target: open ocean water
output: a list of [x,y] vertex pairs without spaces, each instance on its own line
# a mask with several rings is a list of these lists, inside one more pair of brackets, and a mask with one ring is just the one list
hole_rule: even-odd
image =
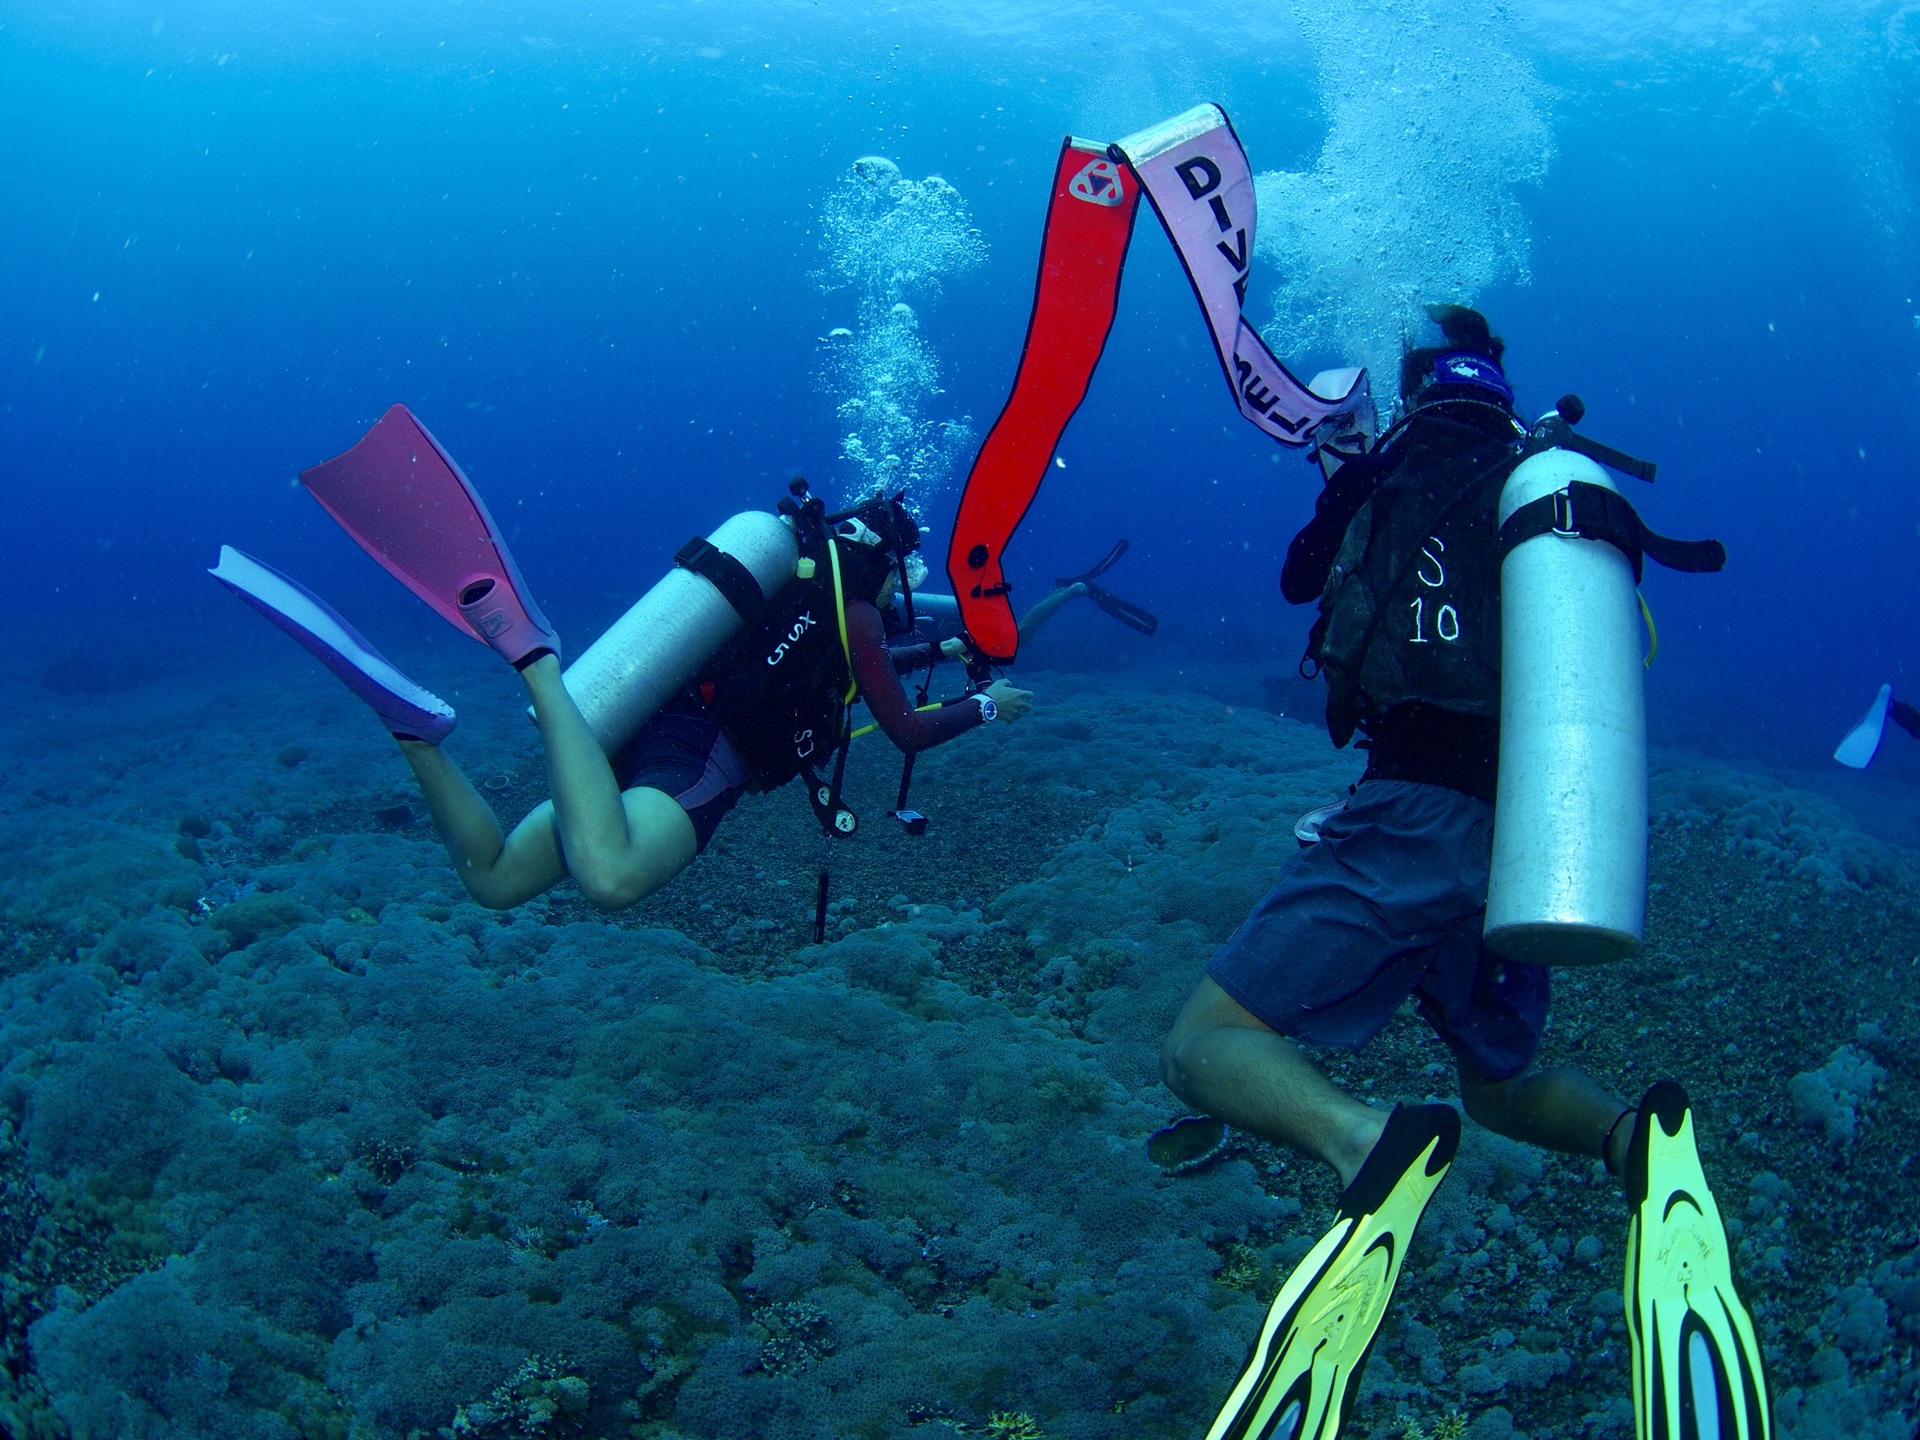
[[[1075,603],[1020,658],[1035,712],[924,756],[915,777],[925,836],[889,826],[897,757],[879,737],[854,745],[848,794],[871,822],[836,850],[827,943],[811,943],[822,840],[795,789],[745,801],[686,875],[628,912],[597,912],[569,886],[503,914],[468,903],[394,746],[338,683],[204,576],[226,543],[286,567],[461,714],[448,747],[509,821],[545,798],[544,764],[514,676],[374,568],[293,481],[401,401],[435,431],[484,493],[538,599],[576,653],[665,571],[681,541],[807,477],[833,502],[909,479],[939,568],[961,481],[1018,364],[1059,137],[1111,140],[1208,99],[1229,111],[1259,176],[1260,234],[1247,311],[1296,371],[1366,363],[1383,398],[1427,300],[1484,308],[1528,416],[1577,391],[1590,435],[1661,464],[1640,509],[1659,530],[1727,542],[1723,575],[1647,574],[1662,647],[1648,679],[1653,828],[1648,944],[1638,960],[1559,975],[1544,1052],[1634,1096],[1657,1074],[1684,1079],[1791,1440],[1909,1440],[1920,1342],[1920,743],[1894,728],[1868,771],[1828,759],[1881,683],[1920,692],[1914,601],[1920,546],[1920,6],[1908,0],[1652,4],[1347,0],[1242,9],[982,0],[579,4],[0,0],[0,835],[0,1429],[16,1437],[644,1437],[648,1440],[1092,1440],[1203,1435],[1279,1282],[1332,1218],[1332,1175],[1247,1136],[1201,1174],[1161,1175],[1142,1142],[1182,1110],[1158,1079],[1159,1040],[1207,961],[1293,852],[1292,820],[1357,777],[1295,671],[1310,616],[1278,596],[1279,558],[1312,508],[1318,473],[1236,416],[1188,284],[1150,213],[1136,229],[1109,351],[1009,558],[1023,600],[1130,538],[1110,586],[1163,619],[1149,639]],[[1621,1298],[1625,1204],[1594,1162],[1526,1150],[1470,1125],[1369,1367],[1351,1437],[1596,1440],[1633,1433]],[[1339,1083],[1381,1104],[1453,1093],[1447,1051],[1407,1014],[1360,1056],[1324,1055]]]

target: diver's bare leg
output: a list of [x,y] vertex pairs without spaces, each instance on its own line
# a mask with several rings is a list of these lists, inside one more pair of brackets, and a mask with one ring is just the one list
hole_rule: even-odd
[[1027,641],[1063,606],[1072,599],[1088,593],[1085,583],[1077,583],[1057,588],[1034,604],[1018,622],[1017,631],[1018,639],[1023,643]]
[[627,907],[664,885],[691,861],[698,846],[693,824],[677,803],[662,791],[644,787],[622,792],[608,760],[562,680],[558,659],[547,653],[521,670],[543,739],[553,794],[553,816],[566,869],[592,904],[610,909]]
[[400,740],[400,747],[419,783],[431,817],[460,878],[475,902],[491,909],[508,909],[549,889],[567,874],[549,804],[542,804],[505,837],[490,806],[440,747],[415,740]]
[[1264,1025],[1209,978],[1204,977],[1177,1019],[1162,1051],[1163,1078],[1176,1095],[1195,1109],[1268,1139],[1283,1142],[1329,1163],[1339,1172],[1343,1186],[1350,1184],[1383,1132],[1386,1116],[1338,1088],[1291,1042]]
[[1632,1126],[1617,1123],[1632,1107],[1575,1067],[1530,1071],[1503,1081],[1477,1080],[1461,1072],[1459,1083],[1467,1114],[1479,1123],[1511,1139],[1565,1153],[1598,1157],[1606,1147],[1605,1159],[1615,1175],[1623,1175]]

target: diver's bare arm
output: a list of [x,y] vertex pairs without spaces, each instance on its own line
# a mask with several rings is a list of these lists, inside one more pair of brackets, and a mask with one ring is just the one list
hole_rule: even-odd
[[420,785],[432,819],[457,872],[475,902],[491,909],[508,909],[546,891],[566,874],[549,804],[543,804],[524,819],[508,837],[503,835],[492,808],[439,746],[402,739],[400,746]]

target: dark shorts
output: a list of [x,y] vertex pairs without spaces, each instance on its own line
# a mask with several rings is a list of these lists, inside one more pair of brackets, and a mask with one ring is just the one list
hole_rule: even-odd
[[695,829],[698,851],[704,851],[721,818],[733,808],[750,783],[748,766],[721,730],[703,716],[668,710],[654,717],[613,759],[614,772],[622,790],[646,787],[667,793],[685,810]]
[[1547,1013],[1550,983],[1546,967],[1502,960],[1481,946],[1481,932],[1491,857],[1492,806],[1441,786],[1394,780],[1363,781],[1345,809],[1325,820],[1319,841],[1291,860],[1272,889],[1208,965],[1209,974],[1231,997],[1275,1031],[1310,1044],[1358,1049],[1379,1032],[1409,995],[1470,1078],[1499,1081],[1522,1072],[1535,1056]]

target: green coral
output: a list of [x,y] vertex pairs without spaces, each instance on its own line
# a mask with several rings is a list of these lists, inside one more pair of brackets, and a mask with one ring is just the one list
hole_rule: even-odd
[[1458,1410],[1450,1410],[1437,1421],[1431,1431],[1427,1430],[1417,1418],[1407,1418],[1403,1430],[1403,1440],[1463,1440],[1468,1422]]
[[1222,1285],[1258,1294],[1262,1288],[1265,1275],[1265,1267],[1259,1254],[1252,1246],[1243,1243],[1232,1246],[1216,1279]]
[[583,1435],[589,1403],[589,1384],[561,1362],[535,1356],[529,1358],[485,1400],[460,1406],[446,1434],[459,1440],[545,1440],[551,1437]]
[[757,1312],[754,1320],[767,1334],[760,1355],[760,1368],[770,1374],[799,1373],[834,1351],[835,1345],[826,1316],[815,1306],[802,1300],[771,1305]]
[[987,1421],[986,1431],[991,1440],[1043,1440],[1043,1433],[1031,1413],[1023,1412],[993,1412]]

